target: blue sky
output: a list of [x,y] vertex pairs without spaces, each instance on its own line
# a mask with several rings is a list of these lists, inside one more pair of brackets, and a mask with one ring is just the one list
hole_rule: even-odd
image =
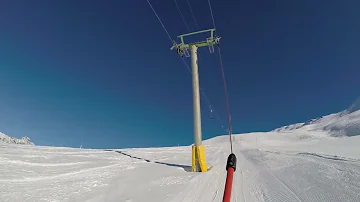
[[[79,147],[82,141],[85,148],[151,147],[160,146],[188,145],[193,142],[193,130],[191,76],[177,54],[169,49],[171,45],[167,36],[145,0],[127,1],[69,1],[23,1],[2,1],[0,16],[0,131],[14,137],[29,136],[37,145],[45,145]],[[229,1],[211,0],[217,31],[222,38],[221,44],[227,82],[234,133],[270,130],[283,125],[299,122],[345,109],[359,96],[360,76],[360,23],[359,1],[284,1]],[[208,103],[202,98],[203,139],[207,139],[225,133],[221,126],[226,124],[225,102],[218,55],[209,53],[207,48],[200,48],[199,53],[200,84],[220,118],[211,121]],[[184,23],[174,1],[150,0],[172,38],[184,33],[197,30],[186,0],[177,0],[188,27]],[[198,25],[202,29],[213,28],[207,0],[189,0]]]

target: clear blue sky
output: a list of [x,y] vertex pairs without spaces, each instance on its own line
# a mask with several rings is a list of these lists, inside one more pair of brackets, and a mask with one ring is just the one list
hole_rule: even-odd
[[[37,145],[48,145],[78,147],[83,140],[86,148],[110,148],[190,145],[193,141],[191,76],[176,52],[168,50],[171,45],[167,36],[145,0],[124,1],[76,0],[49,1],[7,0],[1,2],[0,13],[0,131],[14,137],[29,136]],[[360,0],[296,1],[281,0],[277,1],[235,1],[211,0],[218,34],[222,37],[222,50],[227,80],[234,133],[270,130],[283,125],[299,122],[345,109],[359,96],[360,76]],[[200,83],[221,120],[211,120],[207,103],[202,101],[203,138],[207,139],[224,133],[219,124],[226,126],[225,104],[218,53],[209,54],[207,48],[201,48],[199,52]],[[150,0],[173,38],[188,31],[173,1]],[[189,0],[199,27],[204,30],[213,27],[207,0]],[[191,32],[197,29],[186,0],[177,1]]]

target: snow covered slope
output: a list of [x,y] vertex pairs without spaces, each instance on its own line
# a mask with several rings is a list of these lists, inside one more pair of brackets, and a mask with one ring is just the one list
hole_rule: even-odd
[[[28,147],[23,145],[5,144],[0,144],[0,201],[9,202],[56,202],[120,202],[218,202],[222,201],[226,172],[225,167],[226,159],[230,152],[228,140],[228,136],[220,136],[203,142],[206,147],[206,155],[209,171],[205,173],[196,173],[188,172],[191,164],[191,147],[145,148],[140,149],[100,150],[45,147]],[[234,136],[234,152],[238,157],[237,169],[234,176],[232,202],[291,202],[306,202],[339,201],[356,202],[360,201],[360,136],[340,138],[330,138],[328,134],[292,131],[287,133],[278,132],[242,134]],[[302,138],[311,136],[324,138]]]
[[327,131],[330,135],[334,137],[355,136],[360,135],[360,97],[347,109],[341,112],[325,116],[315,119],[310,120],[304,123],[300,123],[294,124],[288,126],[284,126],[273,131],[277,132],[286,132],[294,130],[320,131]]
[[8,136],[3,133],[0,132],[0,143],[3,142],[3,143],[16,144],[33,145],[35,144],[30,141],[30,138],[27,137],[23,137],[20,139],[15,138],[11,137]]

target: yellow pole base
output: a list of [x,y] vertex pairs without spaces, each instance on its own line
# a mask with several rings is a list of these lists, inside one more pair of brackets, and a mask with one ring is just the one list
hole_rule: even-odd
[[205,153],[205,149],[204,145],[199,145],[201,146],[192,146],[192,172],[194,172],[196,167],[196,153],[197,155],[198,161],[200,166],[199,166],[201,170],[200,172],[206,172],[207,170],[206,160]]

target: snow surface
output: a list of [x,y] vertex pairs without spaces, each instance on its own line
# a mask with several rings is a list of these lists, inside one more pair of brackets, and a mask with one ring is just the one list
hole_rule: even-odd
[[[191,146],[158,148],[147,148],[112,150],[83,149],[21,145],[0,143],[0,202],[7,202],[121,202],[217,202],[222,201],[226,174],[225,166],[227,157],[230,153],[228,136],[219,136],[202,142],[206,148],[206,155],[209,171],[204,173],[195,173],[189,172],[191,163]],[[237,157],[237,169],[234,176],[232,196],[232,202],[318,202],[322,201],[345,202],[360,202],[360,138],[359,134],[360,118],[360,110],[345,110],[345,111],[302,123],[280,128],[270,132],[241,134],[233,136],[234,152]]]
[[8,136],[3,133],[0,132],[0,142],[11,144],[21,144],[30,145],[34,145],[34,143],[32,143],[28,137],[23,137],[20,139],[15,138],[11,137]]
[[[205,173],[195,173],[189,172],[191,163],[191,146],[177,147],[110,150],[80,149],[4,144],[0,144],[0,201],[35,202],[75,201],[98,202],[113,202],[117,201],[132,202],[145,201],[196,202],[222,201],[223,192],[226,174],[225,164],[229,151],[228,136],[220,136],[203,142],[206,148],[209,171]],[[332,137],[325,133],[321,133],[301,131],[286,132],[252,133],[234,136],[234,147],[238,160],[234,180],[232,196],[232,201],[272,201],[276,202],[295,201],[317,202],[322,201],[360,201],[360,136],[337,138]]]

